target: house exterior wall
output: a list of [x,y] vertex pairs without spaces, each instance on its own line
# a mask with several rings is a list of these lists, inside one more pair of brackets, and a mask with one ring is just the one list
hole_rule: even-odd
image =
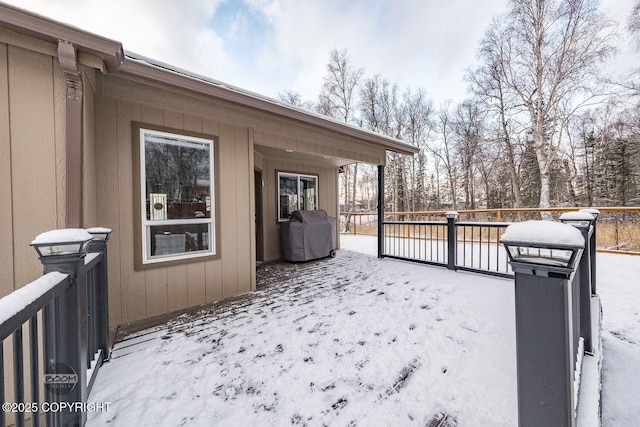
[[29,245],[35,236],[45,231],[65,226],[65,84],[57,59],[47,52],[55,53],[55,45],[35,42],[5,30],[0,32],[0,198],[0,252],[4,264],[0,270],[0,298],[30,282],[42,274],[42,267],[33,249]]
[[[97,213],[98,223],[114,230],[109,242],[110,315],[112,324],[122,323],[146,318],[244,293],[255,288],[255,278],[252,274],[254,264],[250,256],[253,236],[248,225],[252,224],[250,199],[253,176],[252,155],[247,128],[238,126],[224,119],[208,105],[196,102],[188,108],[182,109],[176,104],[191,105],[189,99],[157,88],[150,93],[147,87],[113,77],[100,76],[101,91],[96,98],[96,124],[97,186],[102,195],[97,201]],[[134,210],[133,164],[131,122],[138,122],[218,136],[217,164],[219,168],[217,186],[219,209],[219,259],[169,266],[159,265],[143,271],[134,270],[134,219],[139,215]],[[116,88],[121,85],[128,86],[125,94]]]
[[[384,150],[372,150],[363,143],[338,138],[301,125],[295,125],[268,115],[190,94],[119,77],[98,75],[96,79],[97,85],[95,120],[96,164],[98,197],[97,202],[97,224],[114,229],[109,245],[110,311],[112,324],[125,323],[240,294],[255,289],[254,167],[261,170],[266,185],[263,189],[263,221],[265,232],[265,259],[280,258],[279,231],[276,216],[276,170],[285,170],[319,175],[319,206],[333,216],[337,216],[337,169],[254,155],[254,144],[276,147],[294,147],[301,152],[351,157],[375,163],[384,161]],[[218,175],[220,259],[138,271],[134,269],[134,207],[131,122],[138,122],[218,136],[219,148],[217,153]]]
[[[329,156],[378,164],[384,164],[385,152],[357,139],[264,112],[181,90],[163,87],[139,80],[101,73],[96,67],[101,61],[83,53],[79,57],[83,86],[83,227],[104,226],[114,230],[109,243],[110,321],[112,325],[134,321],[233,296],[255,289],[255,228],[254,169],[261,169],[266,186],[258,190],[263,192],[264,258],[270,260],[280,258],[276,200],[276,174],[279,170],[319,175],[319,206],[333,216],[337,215],[337,170],[335,166],[317,164],[307,158],[282,160],[256,154],[255,145],[315,155],[319,159]],[[66,83],[57,59],[57,44],[0,29],[0,196],[0,256],[7,260],[0,271],[0,298],[40,276],[42,267],[29,243],[41,232],[66,226]],[[212,135],[218,137],[217,161],[220,259],[139,270],[134,269],[134,206],[132,121]]]
[[[264,161],[263,178],[265,182],[263,223],[264,227],[264,260],[269,261],[281,259],[280,236],[280,229],[281,225],[278,221],[277,215],[278,211],[278,190],[277,171],[291,172],[318,176],[318,208],[326,211],[329,215],[337,218],[338,212],[338,199],[337,195],[338,173],[336,168],[325,167],[277,159],[266,158]],[[336,241],[339,245],[338,229],[336,230]]]

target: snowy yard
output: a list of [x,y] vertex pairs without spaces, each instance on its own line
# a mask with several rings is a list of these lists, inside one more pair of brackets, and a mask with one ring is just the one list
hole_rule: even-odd
[[[452,426],[517,425],[513,281],[390,260],[381,260],[359,252],[375,251],[375,238],[364,236],[346,236],[336,258],[300,264],[264,264],[259,270],[259,291],[209,307],[194,315],[184,315],[164,325],[135,334],[115,346],[111,361],[101,368],[90,401],[111,403],[108,412],[89,414],[89,426],[105,425],[228,426],[251,425],[383,425]],[[632,396],[640,395],[639,382],[630,380],[640,378],[640,291],[636,285],[640,270],[637,257],[600,255],[598,289],[604,305],[604,426],[633,425],[640,413]]]

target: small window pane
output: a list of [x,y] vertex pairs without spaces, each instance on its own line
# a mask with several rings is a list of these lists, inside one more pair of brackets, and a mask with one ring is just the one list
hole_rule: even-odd
[[297,177],[285,176],[280,176],[279,191],[279,218],[282,220],[288,219],[293,211],[298,210],[298,182]]
[[312,210],[316,209],[316,187],[317,181],[315,177],[301,177],[300,179],[301,209],[306,210]]
[[147,220],[166,220],[211,217],[211,174],[210,167],[211,145],[190,140],[146,133],[145,138],[145,174],[147,213]]
[[317,199],[318,199],[317,190],[317,177],[313,176],[292,174],[288,173],[278,173],[279,188],[278,197],[278,221],[285,221],[289,219],[292,213],[297,210],[313,210],[318,208]]
[[210,224],[183,224],[179,225],[155,226],[149,226],[150,236],[150,256],[186,253],[198,251],[209,251],[209,244]]

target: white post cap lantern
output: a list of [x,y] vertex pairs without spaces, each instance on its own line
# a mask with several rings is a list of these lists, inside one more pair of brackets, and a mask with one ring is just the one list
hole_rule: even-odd
[[598,216],[599,216],[600,212],[598,209],[592,208],[586,208],[584,209],[580,209],[579,212],[584,212],[588,213],[592,215],[594,220],[597,220]]
[[550,221],[526,221],[508,226],[501,239],[507,251],[510,262],[534,266],[557,267],[565,269],[573,269],[578,255],[585,245],[584,239],[580,231],[574,227],[566,224]]
[[109,238],[111,233],[112,233],[112,229],[101,227],[92,227],[94,228],[90,228],[86,229],[87,232],[92,235],[94,241],[102,241],[106,242]]
[[459,217],[459,213],[456,211],[449,211],[445,213],[445,216],[449,219],[456,219]]
[[559,219],[562,223],[574,226],[580,228],[588,228],[595,222],[595,218],[591,213],[583,211],[578,211],[574,212],[567,212],[562,214]]
[[65,256],[74,255],[83,256],[87,253],[89,244],[94,237],[84,229],[70,228],[72,229],[62,229],[45,232],[37,236],[31,243],[37,252],[40,258],[45,258],[55,256]]

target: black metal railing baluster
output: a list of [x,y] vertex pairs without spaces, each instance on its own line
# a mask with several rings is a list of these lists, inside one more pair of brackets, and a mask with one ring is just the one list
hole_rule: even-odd
[[[4,342],[0,340],[0,378],[2,378],[2,382],[0,384],[0,401],[6,402],[5,390],[4,381],[5,376],[4,369]],[[6,427],[6,420],[5,411],[0,411],[0,427]]]
[[30,358],[30,369],[31,391],[31,402],[36,410],[31,412],[32,422],[32,426],[37,427],[40,425],[39,408],[40,410],[40,395],[39,386],[40,382],[39,367],[38,322],[36,313],[29,321]]
[[[13,342],[13,363],[14,385],[14,403],[18,404],[25,403],[24,388],[24,371],[23,348],[23,340],[22,327],[20,327],[12,334]],[[25,423],[25,417],[24,412],[15,412],[15,427],[23,427]]]

